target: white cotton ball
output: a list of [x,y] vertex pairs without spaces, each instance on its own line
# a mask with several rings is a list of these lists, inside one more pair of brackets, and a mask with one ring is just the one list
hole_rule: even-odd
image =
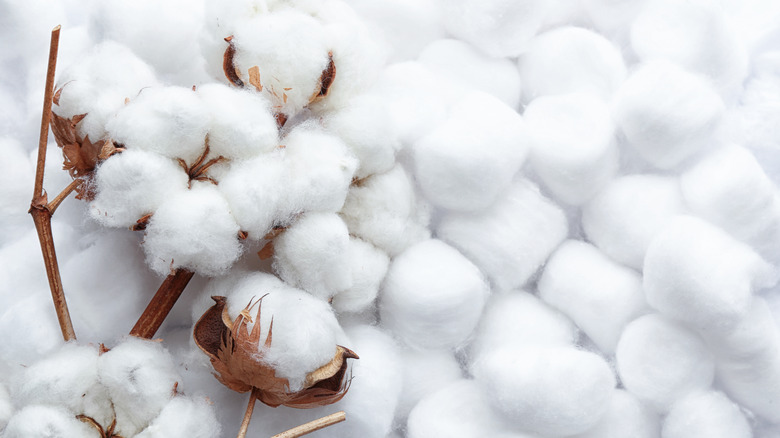
[[433,72],[447,78],[467,90],[476,90],[491,94],[511,108],[515,109],[519,108],[520,102],[521,84],[520,77],[514,64],[508,59],[488,56],[463,41],[452,39],[441,39],[431,43],[419,54],[418,61],[427,67]]
[[11,417],[3,432],[3,438],[30,438],[49,437],[54,438],[87,437],[97,437],[98,433],[95,428],[77,419],[73,413],[60,406],[38,405],[28,405]]
[[584,205],[582,212],[582,224],[587,238],[606,254],[616,261],[636,269],[642,270],[646,250],[653,238],[671,219],[685,211],[685,205],[677,178],[650,174],[623,176],[615,179]]
[[472,0],[456,0],[442,4],[445,28],[451,34],[457,38],[468,42],[493,57],[514,57],[526,50],[529,41],[537,32],[543,24],[550,8],[548,2],[533,0],[514,1],[510,0],[492,0],[488,1]]
[[592,339],[602,352],[608,355],[613,355],[624,326],[641,314],[649,310],[644,298],[641,276],[634,271],[616,263],[608,258],[595,247],[587,243],[569,239],[561,245],[548,260],[538,284],[539,295],[546,302],[566,314]]
[[626,81],[618,91],[613,102],[613,116],[631,147],[637,151],[641,157],[653,166],[663,169],[674,168],[710,145],[720,124],[725,108],[723,101],[713,90],[704,78],[688,72],[667,61],[657,60],[642,64]]
[[533,275],[559,243],[564,240],[568,232],[567,220],[562,210],[539,192],[539,188],[526,179],[519,179],[490,207],[480,212],[468,213],[449,213],[443,216],[436,230],[438,237],[459,249],[485,273],[499,290],[507,290],[522,286]]
[[397,165],[390,172],[372,176],[351,187],[340,213],[352,234],[363,239],[392,256],[396,255],[408,247],[431,236],[428,228],[429,211],[416,195],[410,178],[402,166]]
[[668,225],[653,241],[647,251],[645,259],[643,283],[648,303],[666,315],[689,323],[698,329],[730,328],[749,311],[754,290],[773,285],[777,279],[777,272],[746,245],[733,239],[720,229],[699,219],[682,215]]
[[189,165],[193,165],[205,149],[205,140],[209,125],[210,117],[208,109],[195,92],[188,88],[180,87],[153,87],[142,89],[140,93],[116,113],[115,117],[107,122],[106,129],[114,142],[130,149],[140,149],[159,154],[172,158],[181,158]]
[[661,434],[662,438],[752,438],[753,434],[747,419],[738,406],[720,392],[711,390],[694,393],[678,401],[671,406],[669,413],[664,420]]
[[649,314],[641,317],[630,323],[625,329],[617,346],[616,355],[617,368],[622,382],[626,389],[655,408],[659,412],[666,412],[674,401],[696,390],[708,389],[713,381],[715,370],[712,354],[699,336],[688,328],[659,314]]
[[583,10],[594,27],[602,34],[609,37],[613,42],[621,47],[628,46],[629,33],[631,25],[647,0],[583,0]]
[[202,275],[213,276],[223,273],[237,260],[243,249],[238,237],[239,227],[230,212],[230,207],[217,189],[209,183],[195,184],[192,189],[178,193],[157,209],[147,226],[144,241],[144,246],[147,262],[153,270],[162,275],[168,275],[173,270],[180,268],[191,270]]
[[777,185],[779,181],[780,171],[780,154],[778,154],[778,139],[780,139],[780,126],[772,122],[780,118],[780,103],[775,97],[780,94],[780,51],[775,50],[755,57],[753,63],[753,74],[745,83],[745,89],[740,98],[740,105],[731,112],[733,116],[732,122],[736,125],[734,137],[734,141],[747,147],[753,152],[761,165]]
[[158,207],[179,193],[187,189],[189,181],[188,175],[175,160],[142,150],[129,149],[112,156],[99,165],[95,173],[95,197],[89,206],[90,215],[102,225],[113,227],[130,227],[145,215],[154,213]]
[[519,65],[521,77],[524,86],[523,93],[524,101],[529,102],[540,96],[584,92],[591,93],[608,101],[626,78],[626,68],[620,51],[606,38],[592,31],[578,27],[566,26],[547,31],[531,40],[528,50],[519,57]]
[[528,140],[521,116],[494,97],[479,91],[467,95],[454,106],[447,120],[414,145],[413,153],[415,176],[425,196],[434,204],[443,208],[461,211],[480,210],[490,205],[509,184],[524,162],[528,149]]
[[206,399],[200,398],[195,399],[182,396],[172,398],[165,406],[157,417],[142,431],[134,437],[139,438],[217,438],[220,434],[220,424],[216,417],[213,404]]
[[401,360],[403,371],[403,383],[398,408],[395,415],[401,421],[405,420],[415,405],[423,398],[437,391],[443,387],[462,378],[463,373],[457,360],[451,351],[439,350],[426,350],[404,349],[401,353]]
[[627,437],[640,438],[659,438],[661,431],[661,424],[659,415],[626,390],[615,389],[612,396],[607,412],[595,426],[582,434],[576,436],[576,438],[623,438]]
[[548,189],[559,199],[566,203],[576,205],[584,203],[602,188],[616,173],[618,166],[618,153],[615,140],[615,128],[608,109],[601,99],[589,94],[572,94],[542,97],[534,100],[525,108],[524,117],[531,142],[531,162],[536,173]]
[[388,328],[406,344],[415,348],[455,348],[463,345],[478,323],[489,289],[479,270],[455,249],[439,240],[427,240],[412,246],[394,258],[389,268],[380,296],[380,316],[383,325]]
[[389,257],[385,252],[358,238],[350,237],[346,253],[351,272],[351,287],[340,291],[333,297],[332,304],[335,311],[339,313],[350,312],[361,312],[372,308],[382,282],[387,272],[389,264]]
[[571,435],[583,432],[597,424],[608,410],[615,385],[615,379],[609,366],[603,359],[595,354],[570,347],[542,349],[526,348],[497,350],[483,356],[474,366],[475,379],[490,396],[488,403],[519,429],[546,435]]

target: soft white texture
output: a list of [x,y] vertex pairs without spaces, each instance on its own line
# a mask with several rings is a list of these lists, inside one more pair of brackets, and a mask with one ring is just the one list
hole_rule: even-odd
[[3,430],[6,426],[9,420],[13,414],[14,410],[13,404],[9,393],[5,385],[0,382],[0,430]]
[[629,392],[615,388],[607,411],[596,426],[583,433],[575,436],[578,438],[623,438],[627,437],[640,438],[659,438],[661,430],[661,423],[659,415]]
[[417,403],[423,398],[456,381],[463,377],[463,373],[458,362],[452,352],[440,350],[427,350],[403,349],[400,354],[403,372],[403,384],[398,406],[395,415],[399,422],[403,422]]
[[98,433],[93,427],[76,419],[74,415],[63,407],[47,405],[28,405],[11,417],[3,433],[3,438],[44,438],[97,437]]
[[386,275],[389,265],[389,258],[387,254],[361,239],[350,237],[346,252],[346,256],[351,272],[351,287],[340,291],[334,296],[331,304],[336,312],[361,312],[372,308],[378,293],[380,286]]
[[753,434],[749,422],[736,404],[720,392],[711,390],[694,393],[673,404],[663,423],[661,438],[752,438]]
[[388,328],[407,345],[421,349],[444,349],[462,346],[471,334],[478,322],[489,291],[488,286],[479,270],[455,249],[439,240],[432,239],[416,244],[394,258],[389,268],[380,296],[380,317],[383,325]]
[[220,426],[210,402],[206,399],[202,398],[173,397],[165,406],[157,417],[141,432],[134,436],[138,438],[214,438],[220,436]]

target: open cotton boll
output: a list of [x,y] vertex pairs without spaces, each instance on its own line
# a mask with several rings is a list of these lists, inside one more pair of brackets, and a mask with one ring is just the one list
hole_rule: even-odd
[[489,289],[479,270],[455,249],[439,240],[432,239],[416,244],[394,258],[389,268],[380,296],[380,316],[383,326],[388,328],[407,345],[420,349],[439,349],[456,348],[464,344],[478,323]]
[[3,432],[3,438],[35,438],[44,437],[59,438],[82,437],[86,438],[99,437],[97,430],[88,424],[77,419],[73,413],[60,406],[40,405],[30,405],[23,408],[11,417]]
[[191,270],[202,275],[213,276],[223,273],[237,260],[243,249],[238,237],[239,227],[230,212],[230,207],[217,189],[209,183],[199,183],[190,190],[179,192],[156,210],[147,227],[143,245],[147,262],[153,270],[162,275],[168,275],[173,270],[180,268]]
[[405,349],[401,353],[401,360],[403,371],[403,383],[398,408],[395,414],[397,421],[404,422],[412,409],[421,399],[462,378],[463,373],[458,362],[451,351],[441,351]]
[[94,199],[89,205],[90,216],[102,225],[112,227],[130,227],[146,214],[154,213],[159,206],[179,193],[187,189],[189,178],[180,165],[172,159],[142,150],[128,149],[121,153],[115,154],[105,161],[96,169],[94,182],[96,195]]
[[584,203],[602,188],[616,173],[618,166],[618,154],[614,135],[615,129],[608,108],[601,99],[589,94],[576,93],[564,95],[542,97],[534,100],[525,108],[524,117],[531,142],[531,161],[535,171],[547,188],[559,199],[568,204],[577,205]]
[[592,339],[602,352],[608,355],[613,355],[624,326],[643,313],[649,311],[643,293],[641,276],[634,271],[616,263],[608,258],[595,247],[582,241],[568,240],[561,245],[548,260],[538,284],[539,295],[546,302],[566,314]]
[[640,438],[659,438],[661,431],[661,424],[659,415],[626,390],[615,389],[612,396],[607,412],[595,426],[582,434],[576,435],[576,438],[623,438],[627,437]]
[[565,436],[580,433],[596,425],[607,412],[616,382],[609,365],[600,357],[595,354],[570,347],[542,349],[526,348],[497,350],[484,355],[474,366],[475,379],[489,396],[488,404],[519,429],[544,435]]
[[713,141],[725,110],[725,104],[704,78],[686,71],[669,61],[657,60],[642,64],[625,82],[618,91],[613,101],[613,116],[632,148],[636,150],[642,158],[652,165],[662,169],[674,168],[710,145]]
[[654,237],[672,218],[687,211],[685,205],[677,178],[650,174],[622,176],[613,180],[589,201],[582,209],[582,224],[587,238],[606,254],[618,262],[639,270],[642,269],[647,248]]
[[361,312],[371,308],[377,296],[380,286],[386,275],[389,264],[389,258],[387,254],[361,239],[350,237],[348,246],[346,250],[346,256],[351,272],[351,286],[346,289],[337,292],[331,303],[335,311],[339,313],[348,312]]
[[752,438],[753,434],[747,419],[738,406],[720,392],[711,390],[694,393],[674,403],[664,421],[661,436],[665,438]]
[[523,89],[523,98],[526,103],[540,96],[581,92],[591,93],[608,101],[624,80],[626,76],[626,68],[620,51],[608,40],[595,32],[578,27],[566,26],[548,31],[532,39],[527,50],[519,59],[519,66]]
[[212,405],[207,399],[199,398],[195,399],[182,396],[172,398],[165,406],[157,417],[142,431],[134,437],[139,438],[215,438],[220,436],[220,424],[217,419]]
[[696,390],[705,390],[712,384],[715,371],[715,366],[711,352],[697,334],[681,324],[658,314],[649,314],[641,317],[630,323],[624,331],[617,346],[616,353],[617,370],[626,389],[655,408],[659,412],[664,413],[674,401]]
[[522,286],[533,275],[559,243],[564,240],[568,232],[567,220],[562,210],[539,192],[538,187],[526,179],[519,179],[489,208],[479,212],[469,213],[449,213],[444,215],[436,230],[437,236],[460,250],[482,270],[499,290],[508,290]]
[[643,283],[648,303],[666,315],[684,321],[701,330],[722,329],[734,326],[749,310],[755,290],[771,286],[777,281],[777,272],[746,245],[733,239],[720,229],[700,219],[681,215],[660,232],[650,245],[645,258]]

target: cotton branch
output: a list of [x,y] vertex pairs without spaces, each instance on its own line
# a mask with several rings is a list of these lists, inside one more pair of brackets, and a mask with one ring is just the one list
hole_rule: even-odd
[[194,274],[193,272],[179,268],[169,275],[163,282],[132,329],[129,335],[147,339],[151,339],[158,330]]
[[344,410],[339,412],[335,413],[290,429],[282,433],[275,435],[270,438],[297,438],[332,425],[345,421],[346,417]]

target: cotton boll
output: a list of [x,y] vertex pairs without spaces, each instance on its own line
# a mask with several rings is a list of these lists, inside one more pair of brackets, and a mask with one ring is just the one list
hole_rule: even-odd
[[749,310],[754,290],[773,285],[777,279],[776,271],[747,246],[733,239],[720,229],[693,217],[681,216],[668,225],[653,241],[647,251],[645,259],[643,283],[648,303],[666,315],[687,322],[701,330],[728,328],[737,323]]
[[423,398],[462,378],[462,370],[452,352],[446,351],[440,351],[405,349],[401,352],[401,359],[403,371],[403,385],[398,407],[396,411],[396,418],[401,421],[405,420],[414,406]]
[[688,72],[668,61],[656,60],[641,65],[626,81],[615,96],[613,103],[613,116],[631,146],[650,164],[661,169],[672,169],[706,148],[713,140],[722,118],[725,108],[723,101],[713,90],[704,78]]
[[567,315],[589,336],[604,353],[612,356],[624,327],[642,313],[649,310],[644,298],[641,276],[634,271],[610,260],[594,246],[584,242],[569,239],[561,245],[549,259],[538,283],[539,294],[543,300]]
[[597,97],[587,94],[576,94],[542,97],[534,100],[526,108],[524,116],[531,141],[531,161],[537,174],[556,197],[568,204],[578,205],[584,203],[602,188],[616,173],[618,166],[618,156],[614,136],[614,126],[607,106]]
[[666,438],[751,438],[753,435],[749,424],[739,407],[721,393],[716,391],[703,391],[692,394],[673,404],[668,414],[664,420],[661,437]]
[[207,399],[199,398],[195,399],[182,396],[172,397],[170,402],[163,408],[158,417],[153,420],[149,426],[135,436],[139,438],[214,438],[220,436],[220,424],[215,416],[214,407]]
[[661,424],[658,414],[648,407],[629,392],[623,390],[615,389],[607,411],[597,425],[586,432],[576,436],[576,438],[623,438],[627,437],[642,438],[659,438],[661,431]]
[[489,396],[488,403],[518,428],[543,435],[571,435],[583,432],[597,424],[607,412],[615,384],[615,379],[607,363],[595,354],[568,347],[544,349],[502,349],[486,354],[474,366],[475,379]]
[[144,248],[149,266],[161,275],[168,275],[173,269],[184,268],[208,276],[214,276],[225,272],[238,258],[243,250],[238,238],[239,227],[230,212],[230,207],[217,189],[209,183],[200,183],[189,190],[178,193],[157,209],[147,226],[144,241]]
[[333,297],[332,306],[339,313],[352,312],[356,313],[371,309],[377,296],[381,284],[387,272],[389,264],[389,258],[387,254],[361,239],[350,237],[348,246],[346,250],[346,257],[351,268],[351,286],[344,290],[340,291]]
[[686,211],[685,205],[677,178],[648,174],[643,175],[629,175],[617,178],[611,182],[582,208],[582,225],[587,236],[599,249],[616,261],[636,269],[642,269],[647,248],[655,235],[674,217]]
[[619,50],[603,36],[586,29],[569,26],[565,26],[543,33],[531,40],[528,50],[519,58],[519,64],[521,79],[524,85],[524,101],[529,102],[540,96],[581,92],[591,93],[608,101],[626,78],[626,67]]
[[616,351],[617,368],[622,382],[626,389],[655,408],[659,412],[666,412],[672,402],[696,390],[703,390],[709,388],[713,381],[715,369],[712,354],[699,336],[681,324],[658,314],[650,314],[639,318],[629,324],[621,336]]
[[97,430],[91,426],[77,419],[73,413],[60,406],[38,405],[28,405],[11,417],[3,433],[3,438],[26,438],[49,437],[55,438],[78,437],[99,437]]
[[528,180],[518,179],[490,208],[474,213],[449,213],[443,216],[437,228],[437,236],[460,250],[482,270],[499,290],[508,290],[522,286],[544,262],[547,257],[566,236],[568,232],[567,221],[562,210],[539,192],[538,188]]
[[455,249],[439,240],[427,240],[412,246],[394,258],[390,266],[381,294],[379,307],[382,324],[408,345],[418,349],[455,348],[463,345],[478,323],[489,289],[479,270]]

